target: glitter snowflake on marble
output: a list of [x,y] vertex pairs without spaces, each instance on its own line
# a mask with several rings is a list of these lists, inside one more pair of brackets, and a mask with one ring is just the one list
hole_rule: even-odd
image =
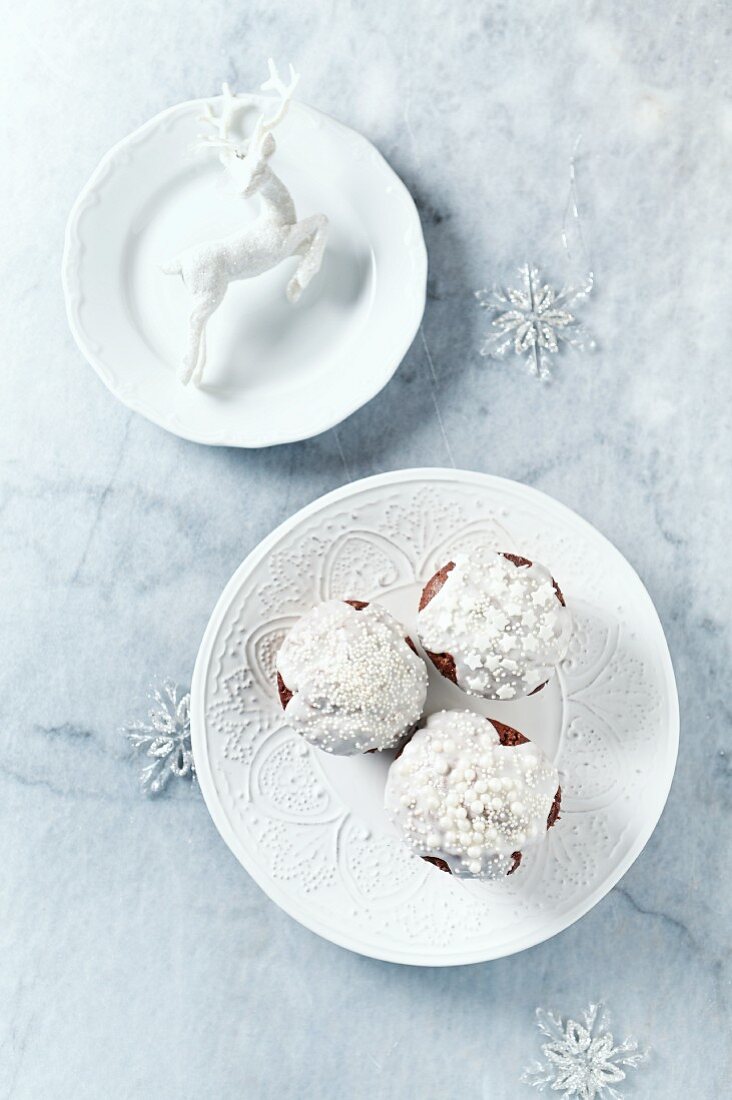
[[613,1086],[626,1078],[625,1067],[635,1068],[648,1057],[648,1051],[640,1048],[635,1040],[626,1039],[617,1047],[609,1030],[611,1020],[602,1005],[592,1004],[583,1014],[583,1024],[568,1018],[564,1021],[552,1013],[537,1008],[536,1017],[538,1029],[549,1039],[541,1047],[546,1063],[536,1062],[523,1072],[520,1080],[541,1090],[561,1091],[565,1097],[577,1097],[581,1100],[622,1100],[622,1096]]
[[195,779],[195,767],[191,746],[190,717],[190,693],[184,693],[171,681],[165,680],[159,688],[152,688],[150,694],[151,704],[147,723],[135,721],[123,731],[135,751],[151,760],[141,769],[140,784],[146,794],[155,795],[161,792],[173,777]]
[[531,374],[543,380],[551,377],[551,356],[558,352],[562,343],[580,351],[593,351],[596,344],[570,308],[590,295],[595,280],[591,271],[579,286],[565,286],[558,292],[542,280],[538,268],[528,263],[517,269],[521,287],[484,289],[475,293],[481,307],[493,313],[492,329],[480,349],[480,355],[502,360],[511,354],[522,357],[526,367]]

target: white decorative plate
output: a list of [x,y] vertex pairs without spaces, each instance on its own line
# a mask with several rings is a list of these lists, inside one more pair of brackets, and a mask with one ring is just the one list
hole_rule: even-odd
[[[126,405],[179,436],[207,444],[258,447],[306,438],[333,426],[373,397],[391,378],[415,335],[424,311],[427,261],[418,213],[406,188],[371,143],[357,133],[302,103],[294,103],[277,133],[278,148],[272,163],[292,193],[299,217],[324,212],[331,221],[322,269],[294,307],[285,300],[285,287],[297,261],[291,259],[259,277],[233,283],[208,325],[208,364],[203,387],[183,386],[176,380],[188,324],[189,299],[180,277],[163,274],[158,266],[192,244],[234,232],[258,216],[258,199],[244,200],[228,184],[216,156],[194,157],[190,149],[202,127],[198,118],[207,102],[218,111],[219,98],[186,102],[161,113],[114,147],[104,158],[75,203],[67,226],[63,278],[69,321],[78,346],[112,393]],[[241,111],[242,133],[252,128],[250,111]],[[263,109],[264,99],[251,96],[251,112]]]
[[[208,624],[195,667],[192,689],[192,737],[198,776],[211,815],[231,850],[270,897],[304,925],[337,944],[380,959],[422,965],[450,965],[494,959],[539,943],[570,925],[600,900],[631,865],[649,839],[667,798],[677,754],[679,722],[675,680],[663,631],[645,587],[619,552],[583,519],[545,495],[514,482],[475,473],[430,469],[393,472],[357,482],[319,499],[279,527],[250,554],[227,585]],[[545,563],[561,585],[574,619],[573,643],[557,677],[537,696],[509,704],[470,699],[431,670],[428,711],[448,706],[473,709],[508,722],[536,740],[560,768],[562,794],[562,818],[511,878],[494,884],[459,880],[430,866],[404,849],[381,811],[389,753],[339,759],[309,747],[289,731],[274,688],[274,658],[286,630],[311,604],[332,597],[375,599],[399,615],[413,634],[420,586],[449,558],[455,544],[478,539]]]

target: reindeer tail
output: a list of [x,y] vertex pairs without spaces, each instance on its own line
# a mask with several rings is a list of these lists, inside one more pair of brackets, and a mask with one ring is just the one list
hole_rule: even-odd
[[182,270],[181,262],[179,258],[174,258],[159,265],[162,272],[166,274],[181,274]]

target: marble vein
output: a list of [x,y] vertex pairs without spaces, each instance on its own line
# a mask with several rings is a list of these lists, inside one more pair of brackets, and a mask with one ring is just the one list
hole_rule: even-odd
[[[0,183],[3,378],[0,450],[0,1096],[20,1100],[241,1099],[310,1096],[325,1100],[412,1096],[520,1100],[518,1075],[535,1048],[533,1012],[538,1004],[567,1013],[598,997],[611,1005],[618,1029],[644,1037],[655,1053],[636,1081],[643,1097],[687,1100],[691,1066],[698,1100],[720,1100],[732,1079],[728,1029],[732,935],[728,684],[732,587],[728,471],[732,465],[732,402],[729,228],[732,223],[732,14],[723,0],[585,0],[341,2],[126,0],[27,0],[5,12],[0,95],[8,155]],[[351,955],[307,933],[267,900],[238,866],[189,788],[146,802],[119,729],[144,711],[149,681],[166,675],[186,684],[212,606],[239,561],[278,523],[325,491],[372,472],[442,462],[524,480],[567,503],[608,535],[642,575],[664,622],[680,687],[683,741],[670,802],[646,850],[613,894],[560,936],[520,956],[461,970],[408,970]],[[258,452],[208,449],[177,440],[116,404],[79,355],[67,330],[59,283],[65,214],[106,148],[171,103],[216,90],[222,79],[253,86],[269,54],[303,72],[302,96],[373,139],[416,197],[429,252],[428,301],[421,332],[386,390],[335,430],[300,444]],[[582,133],[577,166],[584,232],[598,277],[590,321],[599,346],[595,356],[562,354],[549,387],[477,355],[485,321],[472,296],[476,288],[507,279],[528,254],[554,282],[566,274],[561,235],[569,156]]]

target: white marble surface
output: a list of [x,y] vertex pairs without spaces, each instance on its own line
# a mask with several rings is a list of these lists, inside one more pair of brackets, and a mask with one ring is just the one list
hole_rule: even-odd
[[[399,2],[57,2],[28,0],[5,10],[1,53],[5,170],[1,178],[3,405],[0,714],[0,945],[0,1095],[25,1100],[52,1098],[466,1097],[506,1100],[533,1095],[516,1077],[538,1048],[531,1014],[538,1004],[572,1013],[599,996],[613,1006],[618,1024],[655,1048],[627,1095],[715,1100],[729,1092],[730,876],[727,666],[731,572],[723,566],[729,546],[730,376],[730,9],[723,2]],[[346,480],[385,469],[452,462],[534,484],[575,508],[608,535],[636,566],[657,604],[674,657],[682,704],[682,752],[668,807],[648,848],[619,886],[582,921],[542,947],[493,964],[450,970],[413,970],[362,959],[316,938],[278,911],[249,880],[220,840],[197,793],[183,788],[154,803],[141,799],[119,726],[144,710],[146,683],[156,673],[187,681],[206,619],[224,582],[248,550],[291,511]],[[222,77],[251,86],[269,52],[303,71],[302,96],[374,139],[417,197],[430,253],[430,294],[422,332],[387,390],[337,430],[306,443],[254,453],[209,450],[170,437],[115,403],[77,352],[66,326],[58,278],[65,216],[77,192],[108,145],[170,103],[214,90]],[[602,347],[594,357],[564,356],[549,388],[476,355],[484,322],[471,292],[530,257],[561,275],[558,249],[569,155],[578,133],[584,136],[578,176],[599,289],[586,315]]]

